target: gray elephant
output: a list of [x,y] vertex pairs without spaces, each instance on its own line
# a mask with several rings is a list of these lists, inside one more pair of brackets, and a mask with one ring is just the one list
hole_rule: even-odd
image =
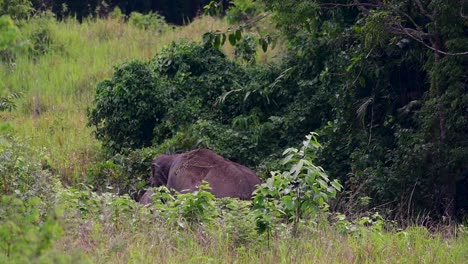
[[[261,182],[254,171],[240,164],[228,160],[207,149],[197,149],[186,153],[169,155],[160,155],[155,158],[152,163],[152,175],[149,181],[151,186],[155,187],[162,186],[166,186],[179,192],[183,193],[196,191],[202,181],[208,182],[211,188],[211,192],[217,197],[229,197],[242,199],[246,200],[251,198],[252,194],[256,187]],[[152,203],[151,191],[143,195],[139,201],[144,204]]]

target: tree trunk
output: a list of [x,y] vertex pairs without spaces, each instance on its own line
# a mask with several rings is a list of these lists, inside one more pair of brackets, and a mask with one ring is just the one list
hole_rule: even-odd
[[[439,133],[433,136],[437,141],[437,153],[434,153],[435,157],[435,162],[439,163],[442,169],[438,172],[442,178],[441,195],[442,195],[441,200],[440,209],[443,209],[443,215],[451,218],[455,216],[456,179],[448,167],[448,156],[445,147],[447,143],[447,129],[446,125],[447,115],[447,111],[442,98],[445,93],[445,87],[441,82],[439,73],[434,73],[431,82],[432,95],[437,99],[436,113],[438,120],[438,125]],[[431,39],[432,46],[437,50],[443,50],[443,43],[439,33],[435,33]],[[434,59],[433,71],[440,67],[440,63],[443,58],[443,54],[435,52]]]

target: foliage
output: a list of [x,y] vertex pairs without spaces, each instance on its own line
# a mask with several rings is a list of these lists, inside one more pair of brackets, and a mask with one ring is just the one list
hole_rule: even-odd
[[37,196],[24,201],[13,195],[2,195],[0,198],[0,262],[5,263],[22,263],[31,261],[63,263],[67,263],[69,260],[66,255],[59,254],[55,255],[50,253],[54,242],[61,236],[64,231],[57,220],[58,215],[55,211],[50,213],[44,218],[40,209],[41,201]]
[[[419,5],[420,1],[377,1],[367,4],[345,1],[338,3],[331,1],[275,1],[262,1],[274,15],[274,20],[288,40],[292,48],[290,59],[292,88],[286,93],[289,100],[295,102],[282,117],[286,120],[294,117],[309,123],[302,126],[320,130],[324,138],[324,149],[318,154],[332,178],[340,178],[345,184],[348,196],[343,198],[343,208],[353,204],[361,197],[372,197],[370,207],[382,204],[389,203],[386,214],[403,219],[416,215],[422,211],[430,211],[432,216],[436,217],[444,214],[455,215],[455,211],[464,212],[467,204],[462,198],[466,190],[461,187],[466,175],[466,156],[458,155],[466,149],[465,133],[460,129],[466,119],[464,98],[466,94],[466,75],[460,74],[466,66],[464,27],[457,5],[444,1],[433,1]],[[292,126],[293,131],[301,128]]]
[[[11,18],[7,15],[1,15],[0,18],[0,61],[5,61],[9,62],[13,61],[14,57],[14,51],[17,46],[17,43],[20,35],[20,31],[16,26]],[[3,85],[1,81],[0,80],[0,85]]]
[[[103,140],[106,147],[113,151],[119,151],[125,148],[136,148],[147,146],[152,142],[157,145],[174,136],[179,132],[200,136],[197,131],[200,131],[193,117],[197,117],[199,121],[206,120],[211,120],[222,127],[238,114],[249,110],[240,108],[239,96],[231,96],[232,100],[224,100],[224,104],[219,104],[219,98],[236,87],[250,81],[248,77],[249,72],[229,60],[218,50],[208,46],[200,46],[193,43],[181,43],[170,45],[155,57],[150,63],[136,62],[125,64],[117,68],[112,80],[101,82],[98,86],[96,92],[96,106],[89,112],[90,124],[96,127],[98,139]],[[261,77],[253,76],[251,85],[262,85],[256,82],[266,82]],[[226,147],[218,149],[228,150]],[[228,136],[225,140],[231,140]]]
[[58,37],[55,32],[53,26],[54,28],[55,16],[50,12],[43,12],[36,16],[31,19],[29,23],[23,26],[22,30],[23,34],[27,39],[28,43],[27,47],[29,56],[36,58],[45,54],[52,51],[59,51],[63,50],[62,44],[58,41]]
[[[17,107],[15,100],[21,97],[21,94],[19,93],[9,93],[11,94],[6,93],[5,93],[0,94],[0,112],[3,111],[11,111]],[[2,85],[1,82],[0,85]]]
[[27,200],[36,197],[40,198],[45,205],[50,205],[53,201],[54,186],[56,185],[56,180],[51,173],[42,167],[47,165],[47,157],[43,151],[39,151],[31,148],[26,140],[25,142],[9,135],[2,135],[0,138],[0,189],[3,195],[7,195],[16,194],[20,199]]
[[13,46],[19,33],[18,29],[15,25],[12,19],[7,15],[4,15],[0,16],[0,51],[3,51]]
[[159,13],[164,16],[167,21],[174,24],[181,25],[189,22],[194,18],[199,15],[204,5],[208,4],[209,0],[173,0],[151,1],[135,1],[113,0],[58,0],[54,1],[42,0],[20,0],[26,2],[32,2],[35,9],[42,10],[51,10],[61,19],[71,17],[75,17],[81,22],[88,18],[105,17],[111,13],[117,6],[126,16],[134,12],[139,12],[144,14],[153,13]]
[[141,29],[147,30],[151,30],[160,33],[165,31],[167,27],[167,25],[163,17],[156,13],[141,14],[141,13],[136,12],[132,12],[129,17],[128,22],[129,24]]
[[230,242],[235,246],[244,246],[253,245],[260,242],[263,237],[257,233],[255,222],[255,214],[251,207],[251,202],[232,198],[223,198],[221,199],[216,199],[216,207],[218,211],[218,220]]
[[138,191],[144,187],[148,181],[150,174],[151,163],[156,155],[163,153],[161,149],[147,148],[143,148],[141,149],[134,150],[124,154],[116,154],[103,161],[94,163],[87,171],[87,184],[91,185],[95,191],[102,192],[112,192],[118,194],[132,194],[133,199],[138,197]]
[[115,19],[119,21],[123,21],[125,18],[125,16],[122,11],[119,7],[115,7],[112,11],[112,12],[109,13],[109,17],[112,19]]
[[169,211],[169,220],[175,221],[181,228],[186,228],[188,223],[192,227],[197,224],[208,224],[213,221],[217,212],[215,209],[215,196],[209,192],[210,188],[208,183],[202,181],[202,184],[198,186],[198,190],[192,193],[178,194],[177,198],[168,206],[173,209]]
[[119,150],[123,148],[148,146],[152,139],[153,128],[160,120],[162,114],[166,106],[163,103],[162,94],[157,92],[161,89],[156,85],[159,81],[150,69],[147,63],[136,61],[132,61],[115,68],[115,73],[112,79],[104,81],[98,84],[96,90],[96,106],[92,109],[88,111],[89,120],[89,124],[96,127],[96,134],[97,138],[102,140],[107,148],[111,150]]
[[289,170],[284,171],[281,173],[278,171],[272,172],[272,176],[256,190],[253,200],[254,209],[258,211],[257,218],[257,226],[260,232],[270,232],[275,216],[280,216],[285,219],[294,223],[292,234],[297,236],[297,228],[301,218],[311,215],[313,216],[318,214],[320,210],[328,210],[328,201],[336,196],[337,191],[340,191],[342,187],[337,180],[330,181],[322,168],[315,166],[312,162],[316,155],[316,151],[321,147],[316,138],[317,134],[312,133],[307,135],[300,150],[293,148],[288,148],[283,152],[284,158],[282,164],[290,166]]
[[0,16],[7,15],[9,15],[13,20],[18,21],[23,20],[29,18],[34,9],[30,0],[1,0],[0,3]]
[[251,19],[260,14],[264,7],[260,1],[248,0],[234,0],[230,2],[230,6],[226,13],[226,18],[230,24],[234,24],[247,21]]
[[246,34],[237,44],[236,42],[235,51],[235,57],[251,63],[255,62],[255,57],[257,50],[257,39],[254,35],[250,34]]

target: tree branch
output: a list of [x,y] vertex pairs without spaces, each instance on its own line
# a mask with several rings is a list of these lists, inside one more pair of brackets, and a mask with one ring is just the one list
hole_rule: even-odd
[[414,0],[417,6],[423,15],[424,15],[432,20],[433,20],[434,17],[427,12],[427,11],[422,4],[420,0]]
[[[367,15],[370,11],[365,7],[387,10],[394,13],[397,16],[401,16],[407,19],[416,29],[413,29],[402,26],[400,23],[393,23],[398,27],[396,28],[389,27],[393,30],[393,33],[405,35],[413,39],[422,44],[427,48],[439,54],[450,56],[468,55],[468,51],[464,52],[460,52],[454,53],[450,52],[446,52],[431,46],[426,43],[423,38],[431,37],[432,35],[425,32],[424,31],[421,26],[418,25],[409,14],[405,13],[390,5],[384,3],[380,1],[376,3],[362,3],[358,0],[355,0],[351,3],[344,4],[338,3],[325,3],[319,4],[320,7],[327,8],[350,7],[358,7],[365,8],[360,10],[364,11]],[[432,20],[436,14],[429,14],[422,4],[421,0],[414,0],[417,6],[421,13]],[[461,0],[462,5],[461,12],[463,18],[463,6],[464,0]]]
[[456,53],[446,52],[439,49],[437,49],[429,45],[423,41],[423,40],[412,34],[410,32],[407,28],[401,27],[401,28],[403,31],[404,35],[405,35],[411,38],[424,45],[424,46],[437,53],[448,56],[453,56],[468,55],[468,51],[464,52],[460,52]]
[[460,10],[460,15],[462,18],[466,18],[467,17],[464,13],[464,0],[460,0],[460,5],[461,3]]

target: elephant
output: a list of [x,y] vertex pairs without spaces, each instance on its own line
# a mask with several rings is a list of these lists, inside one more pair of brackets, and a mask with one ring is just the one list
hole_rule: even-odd
[[[165,186],[181,193],[193,192],[197,190],[198,186],[203,181],[208,182],[211,188],[210,192],[216,197],[220,198],[226,197],[238,198],[244,200],[251,200],[252,194],[256,187],[261,181],[257,176],[254,171],[242,165],[223,158],[219,155],[212,151],[207,149],[197,149],[185,153],[168,155],[165,154],[157,156],[152,162],[151,170],[152,174],[149,180],[151,187]],[[152,200],[152,192],[147,192],[140,198],[139,202],[143,204],[149,204]]]

